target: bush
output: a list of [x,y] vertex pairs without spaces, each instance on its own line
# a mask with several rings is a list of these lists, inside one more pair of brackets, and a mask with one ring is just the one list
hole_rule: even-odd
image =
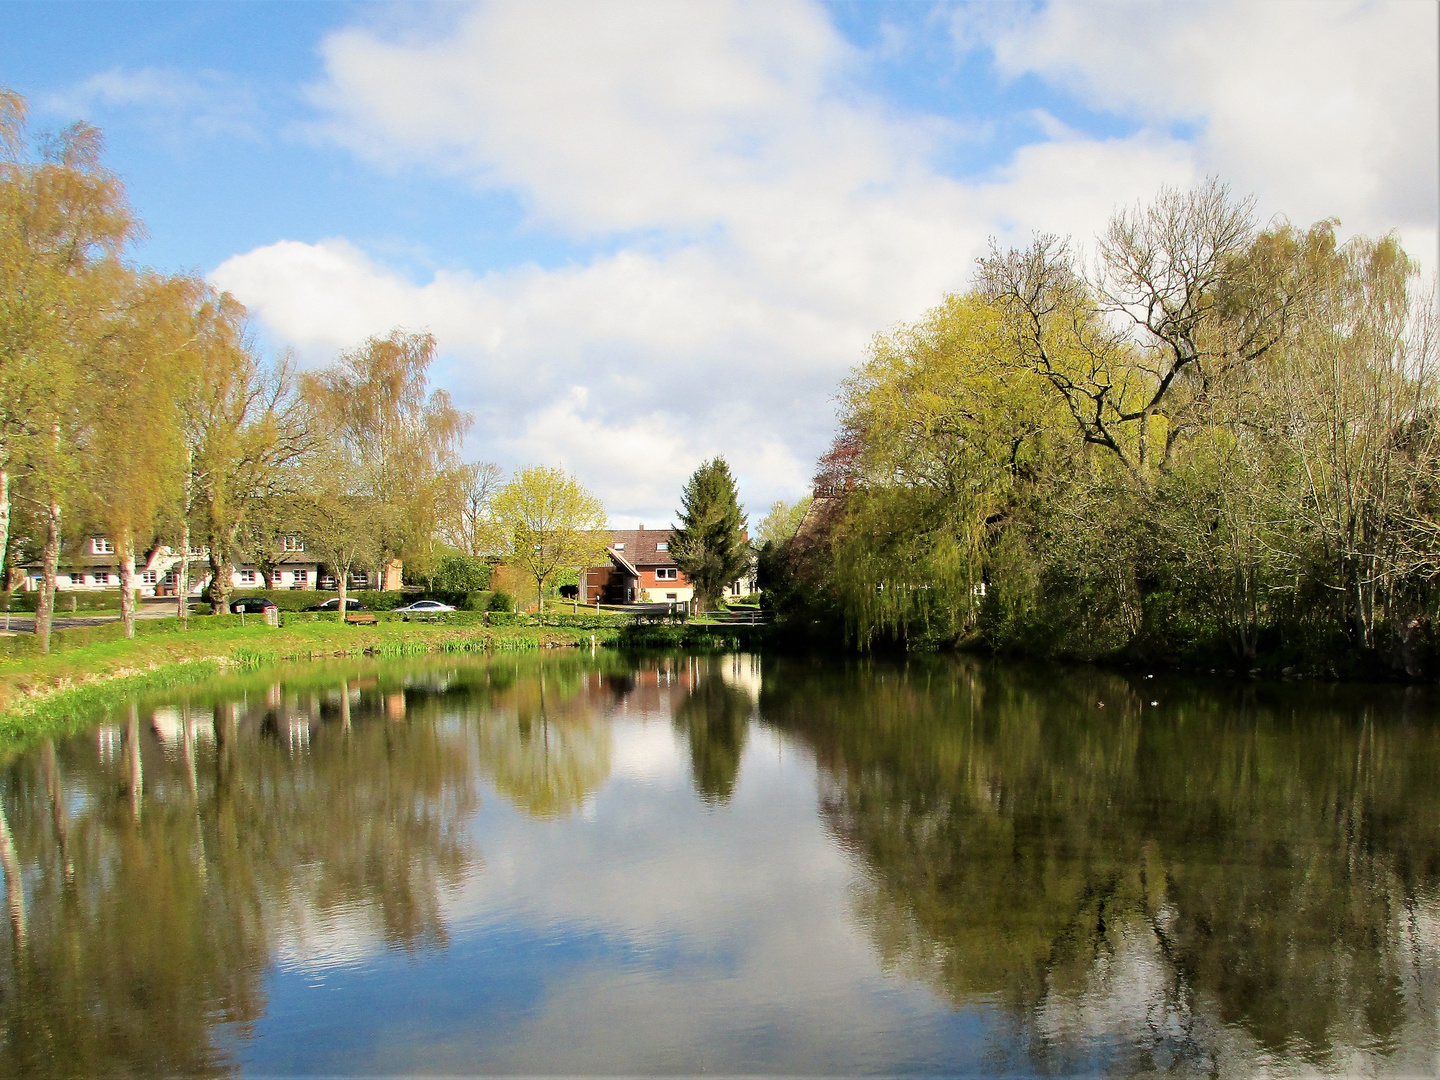
[[[121,593],[118,589],[96,591],[58,590],[55,613],[64,614],[73,611],[77,612],[107,610],[118,610],[120,606]],[[35,612],[39,596],[38,591],[22,591],[11,593],[0,593],[0,610],[4,610],[8,597],[9,610],[13,612]]]
[[[232,591],[230,601],[248,597],[264,597],[272,600],[281,611],[298,612],[338,596],[338,592],[322,590],[260,590],[246,589]],[[397,590],[388,591],[361,590],[347,593],[347,598],[353,598],[372,611],[386,611],[409,602],[415,598],[415,594]]]
[[497,591],[492,593],[489,599],[487,609],[491,612],[512,612],[515,608],[515,602],[512,595],[503,591]]
[[489,586],[493,568],[483,561],[460,554],[442,556],[437,562],[427,584],[428,590],[436,594],[442,593],[454,595],[461,595],[485,590]]

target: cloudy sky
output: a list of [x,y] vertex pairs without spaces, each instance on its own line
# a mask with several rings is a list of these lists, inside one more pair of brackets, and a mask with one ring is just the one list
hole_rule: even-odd
[[562,464],[603,498],[617,527],[670,522],[685,478],[703,458],[725,455],[751,511],[803,494],[833,426],[835,387],[876,331],[919,316],[949,291],[964,287],[989,237],[1021,244],[1036,229],[1089,238],[1116,206],[1215,174],[1256,200],[1260,219],[1338,217],[1346,233],[1395,230],[1433,268],[1437,253],[1437,5],[1426,2],[1056,3],[570,2],[500,0],[473,4],[8,3],[0,6],[0,84],[27,94],[41,128],[84,118],[100,126],[150,232],[137,256],[161,268],[198,270],[248,304],[268,348],[292,347],[306,365],[392,326],[434,331],[442,352],[434,377],[476,418],[466,455],[504,465]]

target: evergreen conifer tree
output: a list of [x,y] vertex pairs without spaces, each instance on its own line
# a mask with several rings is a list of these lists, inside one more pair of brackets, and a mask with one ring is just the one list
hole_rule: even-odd
[[746,536],[746,518],[739,503],[734,481],[725,459],[718,457],[698,467],[686,485],[682,497],[681,525],[671,534],[670,551],[678,567],[693,583],[703,610],[715,608],[725,587],[745,574],[751,563],[751,549]]

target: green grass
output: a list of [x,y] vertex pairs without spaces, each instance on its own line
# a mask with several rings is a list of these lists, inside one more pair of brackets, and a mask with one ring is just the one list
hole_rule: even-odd
[[245,626],[227,626],[79,645],[51,655],[0,659],[0,742],[11,742],[45,732],[66,730],[136,693],[210,678],[223,670],[257,667],[289,661],[358,656],[398,657],[435,653],[536,650],[541,648],[588,645],[593,635],[597,644],[616,644],[618,630],[539,626],[486,627],[385,622],[372,626],[341,625],[338,621],[302,622],[276,629],[252,621]]

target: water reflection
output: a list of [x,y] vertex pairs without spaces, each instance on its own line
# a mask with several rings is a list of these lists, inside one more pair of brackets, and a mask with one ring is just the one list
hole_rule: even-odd
[[[0,757],[0,854],[10,931],[0,949],[0,1075],[418,1071],[1073,1072],[1432,1072],[1440,1039],[1440,730],[1427,695],[1382,689],[1224,688],[956,661],[842,665],[738,656],[634,659],[607,655],[308,667],[133,703],[89,733]],[[339,970],[369,1015],[316,999],[316,978]]]
[[1037,1061],[1065,1069],[1088,1068],[1097,1052],[1110,1071],[1184,1067],[1209,1072],[1239,1053],[1251,1061],[1288,1059],[1339,1072],[1379,1068],[1401,1049],[1406,1070],[1434,1065],[1440,960],[1440,738],[1428,696],[1373,688],[1205,690],[1081,671],[1059,680],[1052,672],[962,664],[926,664],[910,670],[857,666],[843,676],[784,665],[767,682],[762,704],[768,719],[805,735],[828,773],[823,810],[837,838],[860,856],[870,872],[856,909],[883,962],[929,984],[956,1005],[995,1000],[1033,1028],[1027,1043]]

